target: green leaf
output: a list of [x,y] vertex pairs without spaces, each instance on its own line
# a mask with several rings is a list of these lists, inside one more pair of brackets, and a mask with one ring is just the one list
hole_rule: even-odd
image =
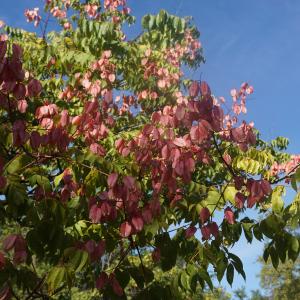
[[143,289],[145,281],[143,274],[138,267],[133,267],[129,269],[129,273],[132,278],[133,278],[137,285],[140,289]]
[[51,269],[47,277],[47,279],[48,289],[50,293],[54,292],[57,288],[59,288],[66,278],[66,268],[63,266],[56,266]]
[[184,288],[186,290],[190,290],[189,278],[188,274],[184,271],[182,273],[181,271],[180,278],[180,283],[183,289]]
[[271,258],[272,264],[275,269],[277,269],[277,268],[279,264],[279,258],[277,253],[274,247],[270,247],[269,249],[269,253]]
[[25,184],[20,183],[19,178],[14,176],[9,176],[8,178],[7,195],[7,199],[10,205],[14,205],[18,206],[22,204],[26,198],[27,197],[27,193],[26,186]]
[[276,213],[280,213],[282,210],[284,206],[284,202],[282,198],[282,196],[285,192],[285,188],[281,186],[277,186],[273,191],[271,197],[272,206],[272,210]]
[[220,205],[224,204],[224,200],[221,197],[220,193],[216,190],[210,190],[208,193],[208,195],[204,202],[203,200],[203,205],[207,207],[210,211],[211,213],[215,210],[218,205]]
[[58,187],[64,175],[64,173],[62,173],[58,175],[54,178],[54,186],[57,187]]
[[245,281],[246,279],[246,275],[244,271],[242,262],[239,257],[232,253],[229,253],[228,256],[231,260],[232,258],[232,263],[234,266],[236,270],[239,274],[241,274]]
[[80,272],[84,267],[87,264],[89,257],[88,253],[85,251],[76,249],[72,254],[70,257],[69,263],[74,270],[76,272]]
[[232,264],[229,264],[227,268],[226,276],[227,280],[227,282],[228,282],[230,286],[232,286],[234,275],[234,268]]
[[253,233],[256,239],[260,241],[263,240],[263,235],[260,229],[260,228],[259,224],[255,224],[253,227]]
[[226,269],[228,265],[228,262],[225,262],[223,259],[222,261],[218,261],[217,264],[216,269],[218,282],[219,281],[220,283],[224,275]]
[[82,236],[84,235],[83,230],[83,229],[87,229],[87,226],[84,220],[82,220],[78,221],[75,225],[74,224],[75,228],[81,237]]
[[242,223],[242,225],[244,232],[246,238],[249,243],[251,243],[253,239],[253,235],[252,231],[253,223]]
[[30,177],[29,180],[31,184],[32,185],[37,184],[41,187],[42,187],[44,191],[51,191],[51,186],[50,181],[46,176],[38,175],[37,174]]
[[265,249],[263,254],[263,258],[265,262],[267,262],[270,254],[269,249],[269,247],[268,247],[266,248]]
[[201,278],[207,283],[211,291],[213,291],[214,288],[213,285],[212,281],[210,276],[206,270],[202,268],[202,270],[201,268],[198,272],[198,274],[200,277]]
[[297,238],[292,236],[291,238],[290,236],[289,242],[289,246],[290,250],[296,253],[299,251],[299,242]]
[[235,205],[235,196],[237,192],[236,188],[233,186],[227,186],[225,189],[224,194],[224,198],[229,201],[231,202],[231,204]]
[[17,172],[26,170],[23,168],[26,167],[33,159],[29,156],[26,154],[23,154],[16,156],[13,160],[9,161],[6,165],[6,171],[10,174],[16,173]]

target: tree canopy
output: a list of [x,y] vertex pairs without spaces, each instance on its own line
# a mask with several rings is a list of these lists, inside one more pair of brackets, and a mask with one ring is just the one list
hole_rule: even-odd
[[[204,61],[198,30],[188,18],[180,18],[162,10],[156,15],[143,16],[141,33],[129,40],[123,32],[136,22],[124,0],[87,1],[73,0],[46,0],[43,15],[37,8],[25,10],[25,15],[28,21],[41,28],[41,33],[30,32],[0,23],[0,190],[1,194],[0,211],[2,224],[13,222],[16,230],[4,238],[0,255],[0,271],[1,299],[55,299],[66,290],[83,284],[87,290],[93,289],[105,299],[186,299],[184,295],[191,297],[206,287],[213,289],[212,272],[220,282],[224,276],[231,285],[236,271],[246,278],[241,259],[230,250],[243,234],[249,242],[266,239],[268,243],[263,256],[266,261],[270,258],[275,268],[289,259],[295,261],[299,253],[299,238],[288,229],[299,226],[300,198],[297,185],[300,180],[300,156],[287,154],[288,139],[281,137],[269,142],[264,141],[253,123],[243,120],[248,99],[254,88],[246,82],[231,90],[229,100],[213,94],[207,82],[188,77],[182,70],[198,68]],[[287,183],[296,191],[295,201],[285,205],[283,198]],[[257,210],[259,219],[250,219],[242,215],[248,209]],[[49,20],[56,20],[57,24],[49,29]]]

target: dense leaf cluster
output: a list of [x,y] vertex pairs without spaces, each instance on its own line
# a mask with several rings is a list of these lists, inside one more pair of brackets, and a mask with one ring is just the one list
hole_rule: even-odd
[[[299,226],[299,195],[291,205],[285,206],[283,198],[285,187],[279,184],[284,180],[297,191],[300,178],[299,157],[286,154],[287,140],[280,137],[270,143],[263,142],[254,126],[240,119],[246,111],[246,97],[254,91],[249,84],[243,83],[239,90],[231,90],[232,108],[227,111],[223,98],[214,96],[206,82],[194,81],[183,76],[183,65],[197,68],[203,60],[198,30],[187,20],[162,11],[157,15],[147,15],[142,19],[143,31],[135,39],[127,39],[123,32],[124,24],[132,24],[134,20],[124,0],[105,0],[102,7],[99,1],[47,0],[45,8],[46,17],[41,37],[36,34],[6,26],[2,28],[0,47],[0,187],[3,200],[0,201],[1,222],[15,221],[21,231],[10,234],[4,239],[0,259],[1,299],[19,298],[23,299],[54,298],[68,288],[84,284],[87,289],[97,289],[104,299],[178,299],[197,293],[206,286],[213,289],[210,270],[214,271],[219,281],[225,276],[231,285],[236,271],[246,278],[241,260],[229,249],[244,235],[250,244],[254,238],[259,240],[268,239],[269,243],[264,253],[265,261],[270,257],[275,268],[288,259],[296,260],[299,253],[299,239],[289,232],[286,226]],[[29,21],[39,24],[43,19],[36,10],[27,10],[25,14]],[[260,212],[260,219],[254,220],[244,217],[244,211],[252,208]],[[49,18],[56,18],[61,29],[47,32]],[[169,275],[167,284],[154,274],[158,270]],[[36,271],[36,265],[41,263],[48,267],[42,274]],[[179,262],[182,268],[172,274],[173,267]]]

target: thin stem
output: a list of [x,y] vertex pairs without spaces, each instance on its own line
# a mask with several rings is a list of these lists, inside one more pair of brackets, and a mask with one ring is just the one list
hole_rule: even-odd
[[221,159],[226,166],[229,171],[233,176],[234,177],[236,176],[234,171],[232,167],[228,164],[224,158],[220,149],[217,143],[217,141],[215,135],[216,134],[213,134],[213,138],[214,144],[219,155]]
[[271,182],[271,184],[275,184],[280,182],[284,180],[289,178],[295,170],[299,168],[297,167],[300,167],[300,163],[294,167],[288,174],[283,177],[278,179]]

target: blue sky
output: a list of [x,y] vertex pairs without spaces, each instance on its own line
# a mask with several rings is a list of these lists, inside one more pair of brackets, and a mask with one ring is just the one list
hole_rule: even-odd
[[[259,128],[264,138],[268,140],[278,136],[284,136],[289,138],[291,142],[289,150],[294,153],[300,153],[299,125],[300,109],[300,97],[299,93],[300,83],[300,0],[255,0],[249,1],[237,0],[127,0],[138,20],[146,13],[156,13],[162,8],[182,16],[192,16],[201,33],[201,40],[204,50],[206,61],[192,76],[197,79],[201,78],[209,83],[215,95],[229,97],[230,88],[237,87],[245,80],[254,86],[255,92],[248,101],[248,112],[247,119],[255,121],[255,126]],[[42,6],[43,0],[0,0],[0,18],[12,26],[22,26],[28,29],[33,29],[33,26],[26,23],[23,14],[24,8]],[[249,246],[242,240],[233,251],[243,259],[247,276],[247,290],[258,288],[259,282],[255,275],[259,272],[259,266],[256,262],[257,256],[261,253],[262,245],[258,243]],[[242,286],[243,282],[240,278],[235,280],[233,289]],[[133,30],[138,33],[140,28],[139,21]]]

